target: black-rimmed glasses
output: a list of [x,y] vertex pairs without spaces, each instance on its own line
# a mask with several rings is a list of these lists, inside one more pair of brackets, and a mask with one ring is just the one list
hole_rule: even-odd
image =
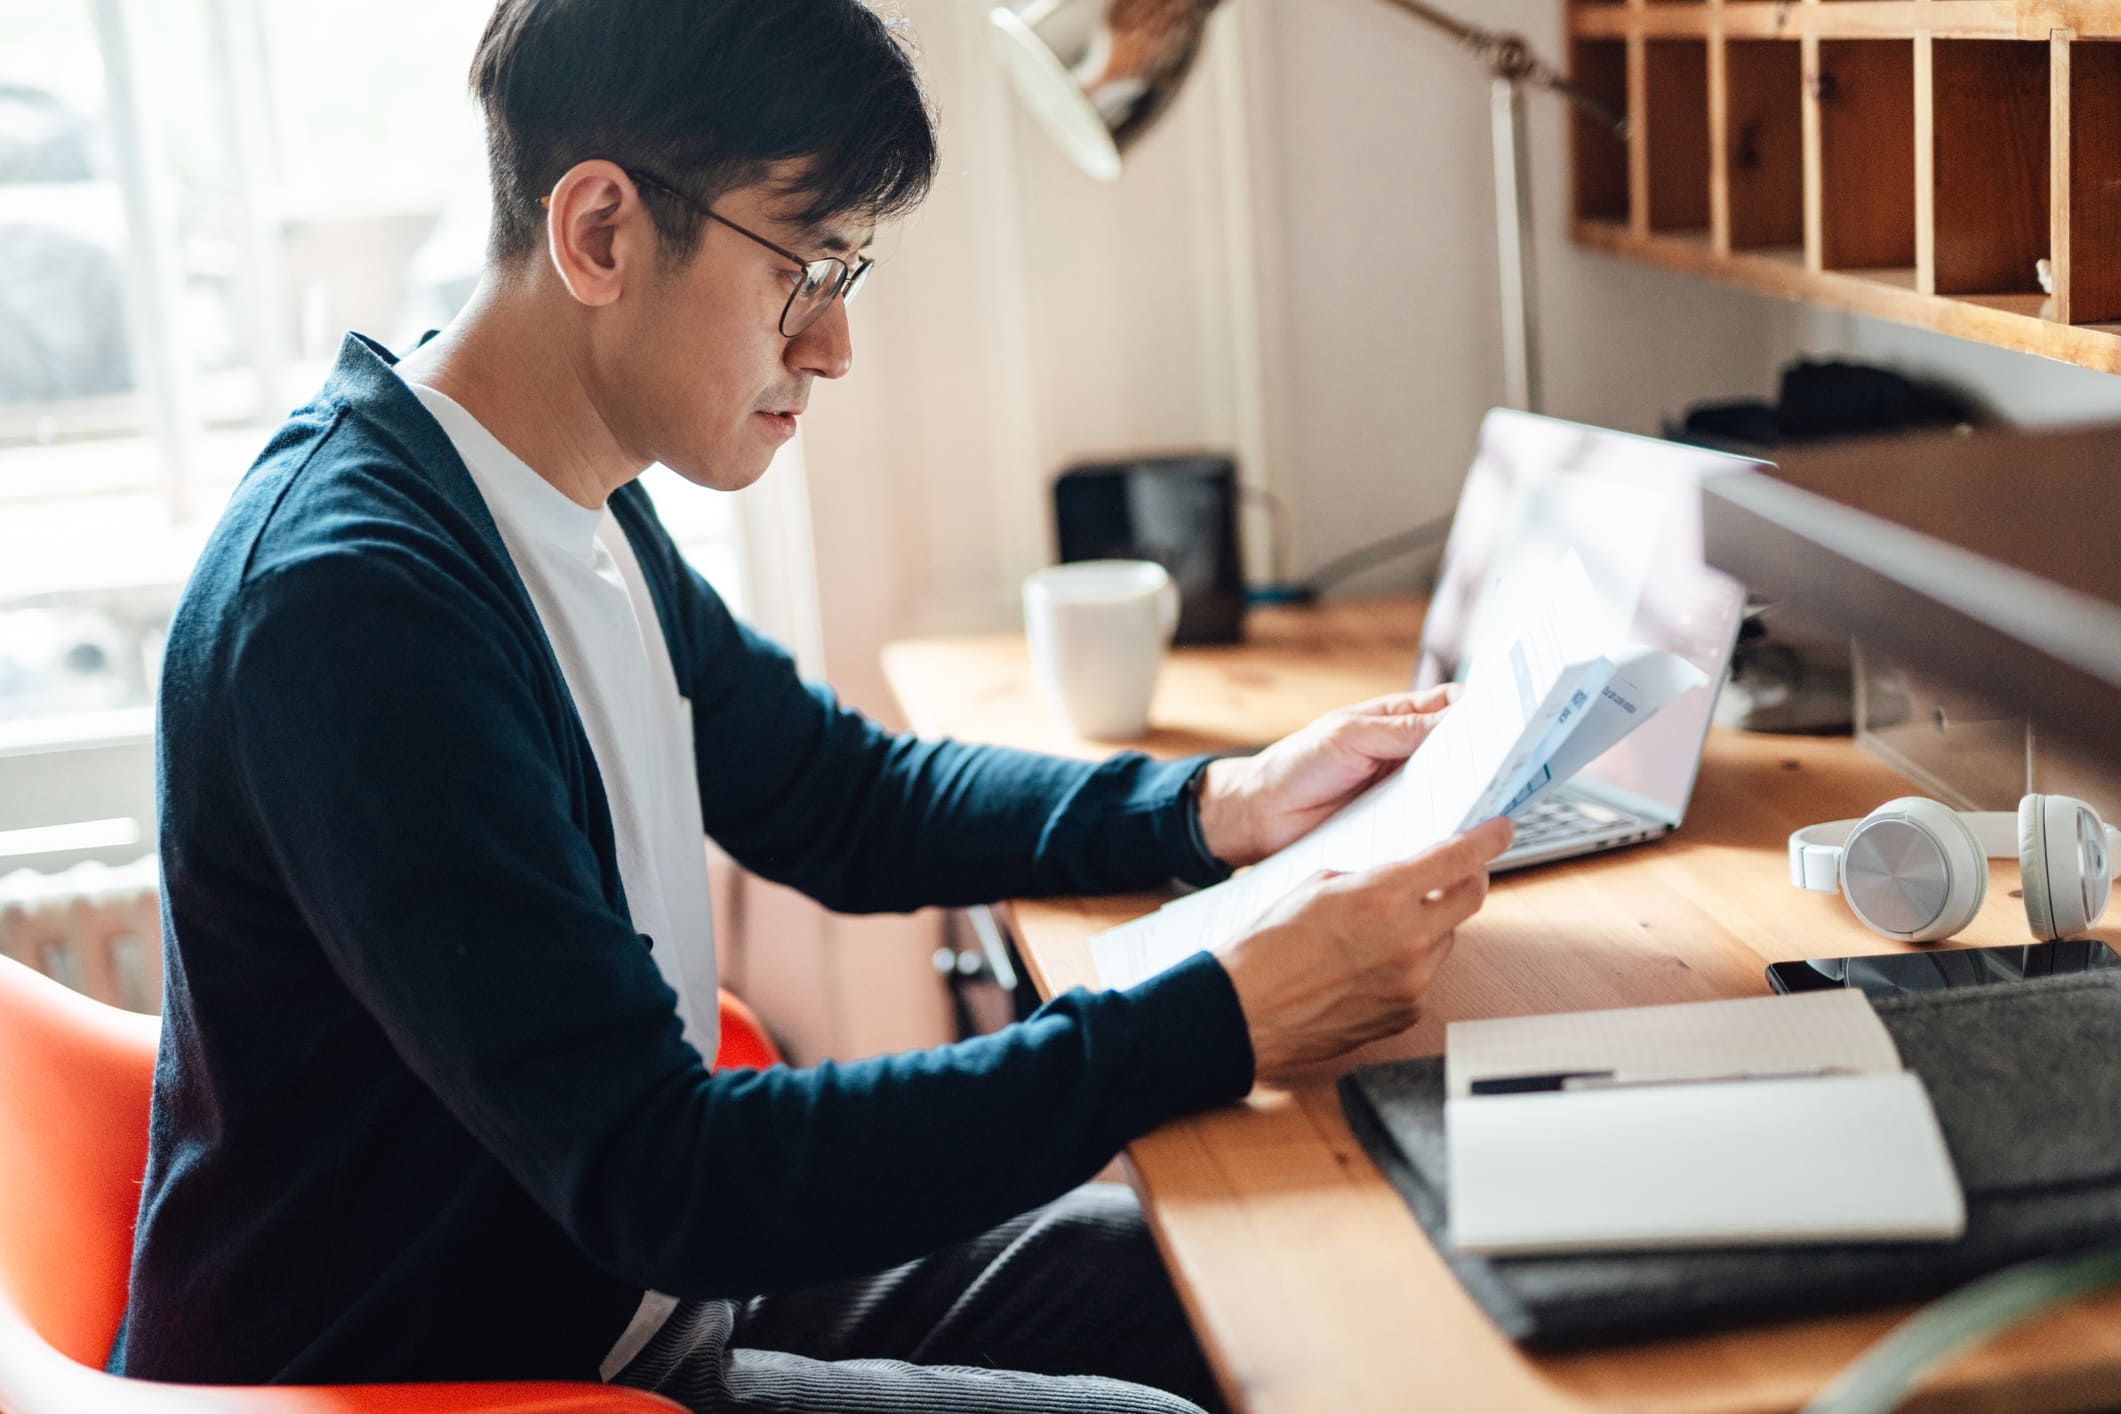
[[636,185],[655,188],[672,196],[706,218],[722,224],[801,268],[801,276],[781,314],[779,328],[784,337],[794,339],[817,321],[837,298],[843,297],[851,304],[876,261],[864,257],[854,266],[835,256],[807,259],[739,225],[653,175],[633,169],[623,169]]

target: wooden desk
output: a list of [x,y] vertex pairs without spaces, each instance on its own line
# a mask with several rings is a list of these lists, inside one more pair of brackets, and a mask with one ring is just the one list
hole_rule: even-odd
[[[1133,1171],[1165,1256],[1225,1389],[1240,1408],[1257,1411],[1470,1411],[1533,1410],[1763,1411],[1795,1409],[1903,1313],[1804,1321],[1563,1357],[1529,1359],[1487,1322],[1348,1132],[1327,1071],[1285,1088],[1262,1086],[1243,1104],[1171,1125],[1129,1148]],[[1861,813],[1910,787],[1845,740],[1763,737],[1714,732],[1685,827],[1662,843],[1497,878],[1484,911],[1464,928],[1416,1027],[1341,1064],[1440,1053],[1449,1020],[1761,994],[1769,960],[1892,950],[1895,945],[1862,929],[1837,898],[1799,893],[1788,884],[1784,839],[1800,825]],[[1330,709],[1404,685],[1413,661],[1420,609],[1410,600],[1384,600],[1254,614],[1245,646],[1178,652],[1159,687],[1150,752],[1176,754],[1262,744]],[[1922,1409],[2083,1410],[2121,1403],[2121,1295],[2059,1312],[1956,1364],[1925,1391]],[[1069,738],[1047,720],[1032,694],[1024,644],[1012,635],[900,642],[885,650],[886,674],[916,730],[1084,756],[1113,749]],[[1160,901],[1147,896],[1016,904],[1028,967],[1046,993],[1095,982],[1086,939]],[[1963,943],[1999,946],[2027,941],[2013,863],[1997,864],[1987,905]]]

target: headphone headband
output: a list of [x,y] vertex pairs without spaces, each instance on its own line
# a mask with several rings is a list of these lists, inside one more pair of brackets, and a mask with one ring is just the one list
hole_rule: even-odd
[[[1861,820],[1847,819],[1810,826],[1792,833],[1788,843],[1791,883],[1806,891],[1832,893],[1838,891],[1841,850]],[[2010,812],[1953,812],[1969,829],[1988,858],[2016,859],[2019,853],[2017,814]],[[2106,824],[2108,858],[2121,867],[2121,830]]]

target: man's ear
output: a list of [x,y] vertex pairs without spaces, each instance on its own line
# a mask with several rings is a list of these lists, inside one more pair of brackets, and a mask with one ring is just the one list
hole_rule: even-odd
[[549,256],[557,273],[576,301],[595,308],[615,303],[622,293],[627,279],[654,258],[656,232],[635,184],[616,163],[599,159],[582,162],[565,173],[541,203],[545,208]]

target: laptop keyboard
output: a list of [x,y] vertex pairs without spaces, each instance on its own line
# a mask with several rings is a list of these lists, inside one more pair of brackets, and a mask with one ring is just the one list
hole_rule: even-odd
[[1562,798],[1551,798],[1534,805],[1516,817],[1516,834],[1512,850],[1543,846],[1598,834],[1621,822],[1624,817],[1611,809],[1586,800]]

